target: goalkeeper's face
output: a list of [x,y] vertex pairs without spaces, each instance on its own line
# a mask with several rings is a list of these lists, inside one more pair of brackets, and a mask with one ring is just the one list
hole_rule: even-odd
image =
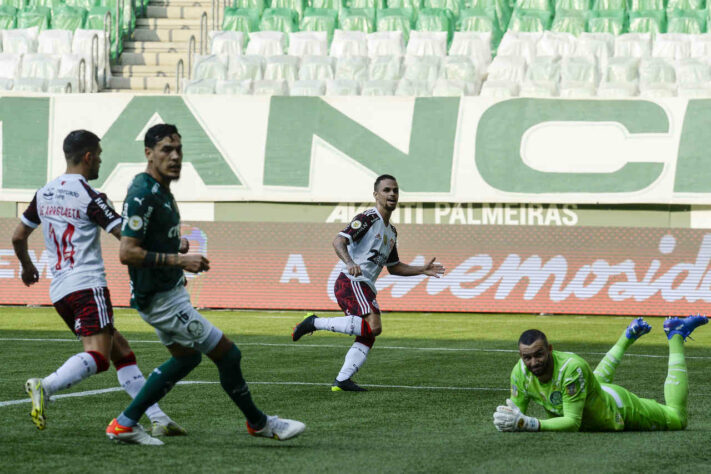
[[552,349],[552,345],[547,345],[544,339],[538,339],[529,345],[519,344],[520,357],[528,369],[542,382],[547,382],[552,376],[553,366]]

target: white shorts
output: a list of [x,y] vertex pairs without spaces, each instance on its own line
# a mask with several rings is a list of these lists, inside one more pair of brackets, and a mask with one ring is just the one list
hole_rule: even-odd
[[192,307],[188,292],[181,283],[173,289],[155,294],[147,308],[138,311],[142,318],[154,328],[162,344],[167,346],[176,343],[182,346],[195,349],[206,354],[212,351],[222,337],[222,332]]

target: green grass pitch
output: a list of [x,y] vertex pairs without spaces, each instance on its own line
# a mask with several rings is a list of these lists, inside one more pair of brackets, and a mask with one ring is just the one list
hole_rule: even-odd
[[[516,339],[523,329],[538,328],[546,332],[555,349],[578,352],[594,366],[619,336],[631,317],[386,313],[383,317],[384,330],[356,380],[371,390],[366,393],[332,393],[329,387],[353,338],[321,331],[294,344],[290,338],[291,329],[304,314],[293,312],[205,312],[206,316],[238,344],[243,354],[243,369],[256,402],[265,412],[304,421],[308,428],[301,437],[283,443],[248,436],[241,414],[219,387],[217,370],[207,358],[186,380],[207,383],[178,385],[160,402],[163,409],[190,432],[188,437],[168,438],[164,447],[115,445],[106,439],[103,429],[128,404],[129,397],[121,391],[90,395],[83,392],[116,387],[115,369],[90,378],[68,391],[82,396],[59,399],[49,405],[47,430],[37,431],[29,417],[30,402],[11,404],[5,402],[27,399],[22,386],[27,378],[47,375],[81,348],[51,308],[0,308],[0,472],[405,472],[704,472],[709,468],[711,432],[711,325],[699,328],[686,346],[690,385],[688,430],[682,432],[618,433],[498,433],[492,424],[492,413],[507,397],[509,372],[517,360]],[[667,364],[667,347],[660,318],[649,318],[654,329],[631,348],[617,372],[616,382],[641,396],[662,400]],[[168,358],[151,329],[131,310],[116,310],[116,325],[130,340],[144,375]]]

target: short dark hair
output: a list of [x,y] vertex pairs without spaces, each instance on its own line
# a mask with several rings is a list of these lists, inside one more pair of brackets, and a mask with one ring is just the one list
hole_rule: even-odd
[[65,155],[65,159],[73,165],[76,165],[80,163],[83,156],[88,152],[96,152],[98,149],[100,138],[92,132],[85,130],[74,130],[65,137],[63,144],[63,151]]
[[380,182],[387,179],[395,181],[397,181],[395,177],[391,175],[387,174],[382,174],[376,178],[374,185],[374,191],[376,191],[377,192]]
[[172,124],[157,124],[147,129],[144,139],[144,146],[147,148],[154,148],[156,144],[166,137],[169,137],[176,133],[180,138],[180,135],[176,126]]
[[520,337],[518,343],[520,345],[530,345],[537,341],[537,340],[542,339],[546,347],[549,345],[547,338],[545,334],[539,330],[535,329],[530,329],[523,332]]

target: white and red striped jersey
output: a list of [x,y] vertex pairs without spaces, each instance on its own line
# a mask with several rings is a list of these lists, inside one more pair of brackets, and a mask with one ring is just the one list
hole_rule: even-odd
[[121,217],[108,203],[105,194],[100,193],[89,185],[84,177],[78,174],[63,174],[38,190],[30,204],[21,217],[22,222],[33,229],[42,224],[45,246],[53,257],[51,268],[53,279],[50,286],[50,297],[53,303],[58,301],[70,293],[80,290],[107,286],[100,242],[99,225],[108,232],[121,223]]
[[354,277],[348,274],[346,265],[342,263],[341,271],[351,280],[362,281],[366,283],[376,292],[375,282],[384,266],[391,266],[399,263],[399,259],[396,245],[397,237],[396,229],[390,224],[386,225],[376,208],[371,208],[360,214],[356,215],[350,223],[339,235],[346,237],[350,243],[347,248],[352,260],[361,267],[362,276]]

